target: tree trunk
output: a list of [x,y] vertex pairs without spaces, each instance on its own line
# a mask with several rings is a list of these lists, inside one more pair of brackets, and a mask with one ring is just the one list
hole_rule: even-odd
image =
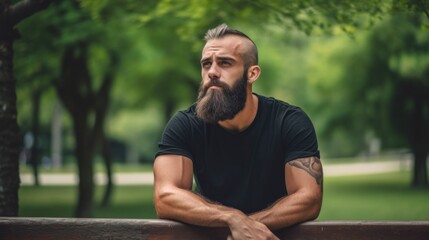
[[30,161],[32,166],[34,182],[35,187],[40,185],[39,177],[40,149],[39,147],[40,123],[39,119],[40,115],[40,106],[41,90],[36,90],[31,94],[33,94],[32,99],[32,103],[33,107],[32,112],[32,128],[33,140],[34,138],[33,144],[31,148],[31,155]]
[[92,217],[93,198],[94,192],[94,181],[93,177],[94,173],[93,166],[94,147],[93,139],[90,139],[88,132],[90,132],[87,126],[88,112],[84,110],[82,110],[79,115],[75,113],[73,117],[74,132],[75,140],[75,152],[78,164],[78,174],[79,178],[78,193],[78,200],[75,212],[75,217]]
[[[429,129],[428,125],[427,118],[425,118],[425,112],[429,104],[424,100],[427,98],[425,88],[426,87],[419,84],[410,87],[412,95],[414,107],[411,120],[409,124],[411,128],[410,137],[411,147],[414,154],[414,164],[412,185],[413,187],[424,188],[428,187],[427,172],[427,159],[429,151]],[[408,89],[403,89],[403,91],[408,91]],[[416,79],[415,82],[419,82]]]
[[110,147],[108,141],[108,140],[104,134],[101,140],[101,149],[106,169],[107,181],[107,182],[103,198],[101,204],[102,207],[106,207],[110,205],[111,196],[113,191],[113,186],[112,165],[112,159]]
[[[94,91],[92,81],[88,67],[87,58],[87,43],[82,42],[68,48],[65,52],[62,61],[62,74],[61,78],[57,83],[57,88],[58,94],[65,107],[72,115],[75,139],[75,151],[78,164],[79,176],[79,194],[78,201],[75,213],[75,217],[91,217],[94,191],[94,178],[93,160],[96,150],[101,146],[106,163],[108,178],[108,187],[106,191],[104,202],[108,203],[111,193],[112,185],[113,187],[110,155],[107,143],[103,143],[106,139],[104,131],[104,122],[109,104],[109,97],[113,79],[114,63],[103,80],[101,87],[98,91]],[[116,63],[115,59],[111,60]]]
[[20,182],[19,177],[19,164],[18,160],[21,143],[19,127],[17,121],[16,96],[16,83],[13,74],[13,41],[18,34],[13,27],[22,20],[45,8],[50,4],[52,0],[24,1],[20,1],[0,0],[0,216],[18,216],[18,191]]
[[426,123],[424,122],[423,113],[424,109],[423,108],[421,99],[417,96],[415,103],[417,106],[414,110],[414,119],[415,123],[410,125],[412,125],[412,132],[413,132],[411,141],[412,145],[412,149],[414,154],[414,164],[412,185],[413,187],[422,188],[428,187],[427,172],[427,160],[429,149],[429,139],[427,127]]
[[101,151],[104,161],[106,169],[107,183],[103,198],[101,204],[102,207],[107,207],[110,203],[111,196],[113,191],[113,185],[114,187],[112,172],[112,157],[111,151],[105,131],[104,125],[109,106],[110,91],[112,87],[114,79],[114,76],[118,62],[118,59],[116,55],[112,53],[111,56],[111,67],[107,70],[103,79],[103,82],[94,100],[98,104],[95,104],[95,113],[96,119],[94,127],[94,134],[96,134],[99,144],[100,142]]
[[415,187],[421,188],[425,188],[428,186],[427,173],[427,162],[428,152],[427,148],[422,148],[414,151],[414,164],[412,186]]
[[18,216],[18,193],[20,180],[19,179],[19,164],[18,159],[21,145],[20,132],[17,122],[16,95],[16,84],[13,73],[13,31],[12,27],[8,28],[2,27],[0,30],[0,113],[0,216]]
[[64,105],[71,115],[73,122],[73,128],[75,140],[75,154],[77,159],[79,180],[78,193],[78,200],[75,212],[75,217],[92,217],[92,211],[94,190],[93,167],[93,159],[95,150],[97,143],[94,137],[92,126],[91,111],[93,107],[93,95],[91,85],[91,79],[87,63],[87,47],[85,43],[81,43],[69,47],[65,52],[62,59],[61,78],[57,83],[57,88],[58,94]]

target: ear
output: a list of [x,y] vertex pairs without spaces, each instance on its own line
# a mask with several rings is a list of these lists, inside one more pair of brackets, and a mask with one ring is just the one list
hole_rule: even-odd
[[257,65],[254,65],[249,67],[247,72],[248,76],[248,82],[251,84],[256,81],[259,77],[261,72],[261,68]]

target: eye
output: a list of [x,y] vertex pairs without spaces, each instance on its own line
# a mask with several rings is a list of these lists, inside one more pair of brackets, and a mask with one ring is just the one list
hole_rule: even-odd
[[229,61],[223,60],[219,62],[219,65],[222,66],[230,66],[231,64]]
[[211,66],[211,62],[209,61],[205,61],[201,63],[202,67],[205,68],[209,68]]

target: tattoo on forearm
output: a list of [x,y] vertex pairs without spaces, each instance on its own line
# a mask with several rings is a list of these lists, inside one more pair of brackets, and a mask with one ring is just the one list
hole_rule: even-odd
[[306,158],[303,158],[295,160],[288,162],[289,165],[302,169],[308,173],[315,178],[316,182],[320,185],[322,183],[323,177],[323,172],[321,163],[319,158],[315,157],[310,157]]

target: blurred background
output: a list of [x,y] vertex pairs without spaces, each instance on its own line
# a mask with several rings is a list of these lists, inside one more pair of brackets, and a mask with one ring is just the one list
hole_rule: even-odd
[[153,203],[151,166],[165,124],[176,111],[185,108],[195,101],[200,80],[200,60],[204,32],[224,22],[248,34],[258,44],[262,74],[254,86],[254,92],[277,98],[304,109],[313,121],[318,137],[322,162],[325,168],[324,201],[320,220],[429,220],[427,166],[429,147],[429,3],[425,1],[334,1],[192,0],[184,1],[172,0],[146,1],[64,0],[54,2],[47,8],[21,22],[17,27],[21,36],[14,42],[14,71],[16,82],[18,121],[22,137],[20,164],[19,216],[138,218],[156,218]]

